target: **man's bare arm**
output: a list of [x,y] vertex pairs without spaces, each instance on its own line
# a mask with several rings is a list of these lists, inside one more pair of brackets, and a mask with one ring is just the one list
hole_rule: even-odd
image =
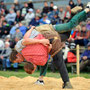
[[37,39],[33,39],[28,38],[24,39],[23,38],[22,45],[26,46],[27,45],[40,43],[44,45],[45,46],[46,46],[50,44],[48,39],[39,39],[41,40]]
[[23,38],[24,39],[29,38],[33,29],[36,27],[34,26],[32,26],[30,30],[27,31]]

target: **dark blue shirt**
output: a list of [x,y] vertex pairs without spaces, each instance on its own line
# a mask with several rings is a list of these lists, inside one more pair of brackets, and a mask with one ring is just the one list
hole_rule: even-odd
[[82,52],[81,59],[85,56],[87,56],[87,59],[90,60],[90,50],[85,50],[83,54]]

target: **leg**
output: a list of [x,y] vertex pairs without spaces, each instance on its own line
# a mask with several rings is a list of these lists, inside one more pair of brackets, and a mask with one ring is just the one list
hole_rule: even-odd
[[59,72],[64,83],[67,82],[69,82],[69,78],[67,70],[63,59],[62,52],[63,51],[59,51],[53,58],[53,61],[55,65],[59,71]]
[[45,76],[46,74],[47,69],[48,65],[48,61],[44,66],[40,66],[40,76]]
[[6,71],[6,61],[5,57],[2,61],[3,66],[3,70]]
[[11,64],[9,59],[7,59],[6,62],[6,67],[9,68],[11,67]]
[[47,69],[48,65],[48,61],[44,66],[40,66],[40,75],[39,79],[35,82],[35,84],[39,84],[43,85],[44,83],[43,78],[46,74]]
[[18,71],[18,63],[14,63],[13,66],[16,72]]
[[63,51],[59,51],[53,58],[54,63],[57,68],[58,69],[62,79],[64,83],[63,86],[64,89],[69,89],[73,88],[69,81],[69,78],[67,70],[63,59],[62,52]]
[[90,62],[90,60],[84,60],[86,61],[82,60],[80,64],[80,71],[82,71]]
[[73,28],[77,26],[80,22],[86,20],[86,14],[88,14],[84,11],[83,11],[79,13],[74,16],[68,23],[62,24],[58,24],[54,26],[55,30],[58,32],[65,32],[69,31]]

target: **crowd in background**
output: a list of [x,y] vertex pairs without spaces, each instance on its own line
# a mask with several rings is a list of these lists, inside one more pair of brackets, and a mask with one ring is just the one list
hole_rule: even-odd
[[[28,0],[30,1],[27,3],[25,1],[24,5],[21,4],[16,0],[13,5],[11,5],[10,9],[7,9],[7,8],[3,1],[0,2],[0,50],[0,61],[2,64],[2,68],[5,72],[6,70],[11,68],[11,63],[9,59],[9,56],[16,43],[21,39],[22,39],[25,34],[31,27],[32,26],[37,26],[45,24],[60,24],[64,23],[69,22],[73,15],[71,11],[71,9],[75,7],[76,6],[81,6],[83,11],[84,8],[84,4],[80,1],[82,0],[77,0],[77,2],[75,5],[74,0],[70,0],[68,6],[67,4],[66,8],[60,7],[56,7],[58,6],[53,4],[55,3],[51,2],[49,4],[50,4],[49,6],[47,0],[46,2],[45,0],[44,5],[42,9],[42,10],[38,8],[34,8],[34,6],[32,0]],[[87,47],[87,45],[90,41],[90,16],[85,22],[81,22],[77,27],[72,30],[71,29],[71,34],[69,39],[67,39],[66,46],[71,47],[71,48],[78,44]],[[18,68],[18,63],[14,63],[13,66],[15,69],[16,72]],[[89,56],[90,54],[90,49],[89,51]],[[89,58],[90,60],[90,55]]]

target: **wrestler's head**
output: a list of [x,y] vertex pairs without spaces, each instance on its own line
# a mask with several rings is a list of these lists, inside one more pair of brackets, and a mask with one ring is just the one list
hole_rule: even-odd
[[10,55],[10,61],[14,63],[20,63],[24,61],[24,57],[19,53],[15,50],[13,50]]
[[26,62],[24,66],[24,70],[29,74],[32,74],[36,69],[36,65],[31,63],[32,62]]

